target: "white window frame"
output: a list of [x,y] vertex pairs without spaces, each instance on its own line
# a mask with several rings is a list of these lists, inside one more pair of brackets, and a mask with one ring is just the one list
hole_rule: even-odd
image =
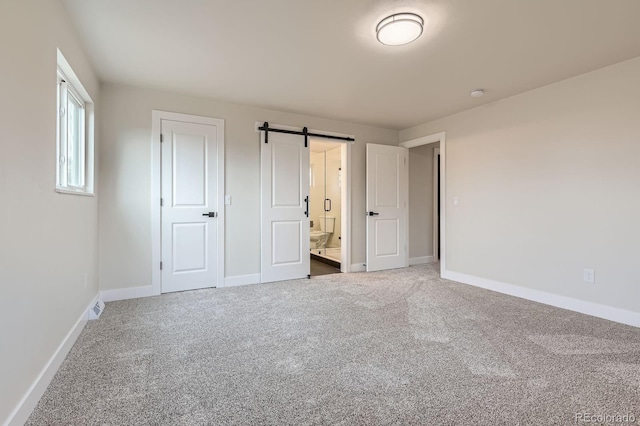
[[[56,191],[60,193],[83,195],[94,195],[94,105],[90,97],[80,81],[60,51],[58,50],[57,87],[57,108],[56,181]],[[67,108],[69,96],[80,106],[80,126],[78,130],[80,151],[78,160],[80,164],[80,185],[69,184],[69,173],[67,168],[68,138]]]

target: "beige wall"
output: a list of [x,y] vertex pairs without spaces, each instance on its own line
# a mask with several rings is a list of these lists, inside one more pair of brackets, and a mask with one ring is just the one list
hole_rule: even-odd
[[419,258],[433,255],[433,185],[434,148],[438,147],[439,143],[417,146],[409,149],[409,258]]
[[60,48],[94,101],[98,102],[98,83],[69,24],[64,10],[58,1],[0,1],[0,51],[3,57],[0,72],[0,127],[2,131],[0,163],[0,287],[0,354],[0,424],[6,420],[98,291],[97,232],[98,198],[59,194],[55,192],[56,160],[56,49]]
[[352,151],[352,201],[353,216],[352,239],[352,263],[363,263],[365,259],[365,218],[362,213],[365,209],[365,143],[398,145],[398,131],[242,106],[211,100],[109,84],[102,86],[101,167],[100,240],[100,285],[102,290],[151,285],[150,189],[151,166],[150,162],[151,114],[153,109],[206,116],[225,119],[226,179],[226,193],[232,196],[232,205],[226,207],[225,242],[225,276],[237,276],[260,273],[260,191],[259,134],[254,130],[255,121],[294,126],[307,126],[313,129],[351,134],[356,138]]
[[[399,132],[401,142],[446,130],[446,263],[449,270],[638,312],[640,296],[640,282],[636,268],[640,253],[640,79],[640,57],[491,104]],[[596,284],[583,283],[583,268],[595,269]],[[452,197],[459,197],[459,206],[452,206]]]

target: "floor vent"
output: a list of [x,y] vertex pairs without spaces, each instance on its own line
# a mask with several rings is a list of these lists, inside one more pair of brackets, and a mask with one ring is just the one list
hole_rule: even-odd
[[98,299],[94,305],[89,308],[88,317],[89,320],[95,320],[99,318],[105,306],[104,302],[102,300]]

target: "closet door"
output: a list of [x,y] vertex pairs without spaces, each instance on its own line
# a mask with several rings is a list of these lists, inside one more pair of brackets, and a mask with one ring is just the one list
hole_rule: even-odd
[[367,144],[366,153],[366,173],[367,257],[366,266],[368,271],[372,271],[408,267],[407,242],[408,216],[408,167],[407,162],[408,150],[405,148],[385,145]]
[[218,126],[163,120],[161,125],[162,139],[162,211],[161,215],[162,231],[162,293],[218,286],[219,257],[218,248],[219,229],[222,225],[218,218],[219,165],[220,161],[218,136],[220,132]]

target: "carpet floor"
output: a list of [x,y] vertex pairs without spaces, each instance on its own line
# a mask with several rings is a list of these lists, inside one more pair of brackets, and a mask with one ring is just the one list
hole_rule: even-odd
[[[392,425],[557,425],[581,424],[585,414],[602,416],[631,415],[640,423],[640,329],[440,279],[435,264],[383,272],[327,275],[305,280],[177,293],[148,298],[108,303],[100,319],[88,323],[27,423],[31,425],[204,425],[287,424]],[[590,424],[612,424],[615,418],[591,418]]]

